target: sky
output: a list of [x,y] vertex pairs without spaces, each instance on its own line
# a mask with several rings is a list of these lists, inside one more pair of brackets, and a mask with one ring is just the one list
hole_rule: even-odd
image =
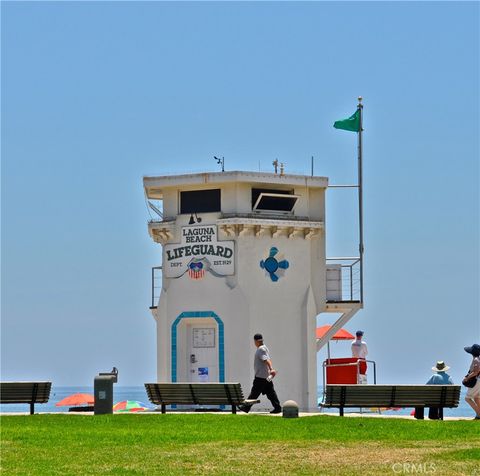
[[[119,385],[140,385],[156,377],[155,323],[150,311],[150,267],[161,264],[160,247],[149,239],[142,176],[218,171],[213,155],[225,157],[225,170],[271,171],[274,158],[285,163],[286,172],[310,175],[310,159],[314,157],[314,174],[328,177],[331,184],[356,183],[356,134],[334,129],[332,123],[354,113],[359,95],[364,97],[364,194],[365,306],[346,327],[349,331],[364,329],[370,358],[377,362],[378,383],[423,383],[437,360],[445,360],[458,383],[471,362],[463,347],[480,341],[480,189],[479,4],[475,2],[104,2],[1,2],[1,380],[51,380],[57,385],[92,385],[94,375],[115,365],[119,370]],[[355,192],[331,188],[327,193],[327,255],[355,256],[358,248]],[[332,343],[332,356],[348,356],[348,343]],[[321,314],[319,324],[329,323],[332,316]]]

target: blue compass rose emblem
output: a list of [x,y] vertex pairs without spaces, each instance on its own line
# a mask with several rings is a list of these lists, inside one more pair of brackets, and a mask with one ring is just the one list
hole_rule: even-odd
[[283,258],[283,256],[279,255],[278,249],[275,246],[270,248],[269,256],[264,260],[260,260],[260,267],[266,271],[273,282],[278,281],[279,277],[284,276],[285,270],[289,268],[289,262]]

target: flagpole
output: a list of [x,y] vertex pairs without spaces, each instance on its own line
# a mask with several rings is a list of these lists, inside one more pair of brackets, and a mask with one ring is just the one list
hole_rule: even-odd
[[359,121],[358,140],[358,180],[359,214],[359,247],[360,269],[360,301],[363,305],[363,255],[364,251],[363,234],[363,197],[362,156],[362,143],[363,121],[363,110],[362,97],[359,95],[358,100]]

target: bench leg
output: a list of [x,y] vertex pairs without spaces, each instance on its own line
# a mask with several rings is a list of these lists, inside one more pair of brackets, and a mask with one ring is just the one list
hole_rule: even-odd
[[236,405],[232,405],[232,414],[236,414],[237,412],[237,410]]
[[343,417],[344,415],[344,407],[342,406],[340,406],[340,416]]
[[441,420],[445,419],[443,417],[443,409],[444,411],[443,407],[440,407],[439,410],[439,419]]
[[30,415],[33,415],[34,413],[34,404],[32,401],[30,404]]
[[164,414],[166,413],[166,404],[161,404],[161,413]]

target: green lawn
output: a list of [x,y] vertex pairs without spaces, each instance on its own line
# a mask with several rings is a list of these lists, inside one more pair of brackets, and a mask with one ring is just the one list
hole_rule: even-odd
[[149,474],[153,475],[214,474],[271,475],[303,474],[336,475],[419,474],[480,475],[480,421],[417,421],[398,419],[362,418],[341,418],[329,416],[316,416],[296,419],[251,415],[152,414],[148,415],[85,416],[69,415],[2,416],[1,421],[1,469],[4,474],[58,475],[79,474]]

